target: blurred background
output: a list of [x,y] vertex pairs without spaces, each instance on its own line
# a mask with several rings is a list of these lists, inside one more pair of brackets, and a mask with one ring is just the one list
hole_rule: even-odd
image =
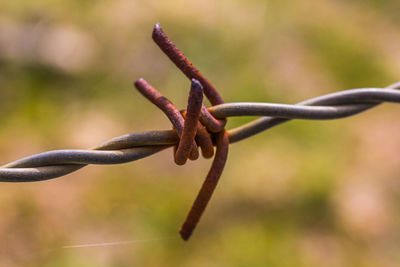
[[[174,165],[171,149],[137,162],[115,166],[89,166],[65,177],[38,183],[0,183],[0,266],[397,266],[400,261],[400,163],[399,106],[387,104],[352,118],[334,121],[293,121],[231,146],[228,162],[216,192],[190,242],[180,241],[178,230],[199,189],[211,163],[203,158],[180,167]],[[227,102],[247,101],[293,103],[322,94],[359,87],[383,87],[400,80],[400,2],[395,0],[377,1],[345,0],[281,1],[276,0],[192,1],[142,1],[120,0],[112,1],[44,0],[32,1],[15,0],[0,2],[0,164],[46,150],[90,147],[115,136],[137,131],[170,129],[171,125],[162,113],[133,89],[132,82],[140,77],[145,78],[181,108],[186,106],[189,82],[151,40],[152,26],[159,21],[170,37],[185,54],[214,84]],[[124,245],[75,248],[65,246],[130,240]],[[229,129],[255,118],[234,118],[229,120]]]

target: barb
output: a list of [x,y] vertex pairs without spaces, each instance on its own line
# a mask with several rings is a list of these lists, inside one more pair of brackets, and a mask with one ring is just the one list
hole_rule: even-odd
[[[185,123],[184,119],[179,110],[175,107],[173,103],[165,97],[148,83],[144,79],[140,79],[135,82],[135,87],[148,99],[165,113],[177,131],[181,139],[185,128],[187,132],[187,126],[185,127]],[[188,151],[186,152],[190,159],[195,160],[199,157],[199,153],[196,144],[193,140],[189,140],[191,144],[189,144]],[[185,164],[186,158],[180,159],[175,156],[175,162],[179,165]],[[182,142],[184,143],[188,142],[186,135]],[[182,154],[182,151],[178,152]]]
[[181,139],[175,153],[175,162],[179,165],[185,164],[190,152],[192,147],[192,143],[195,141],[195,137],[197,132],[197,125],[200,114],[201,107],[203,98],[203,89],[201,84],[196,80],[192,78],[192,82],[188,101],[187,112],[185,115],[185,119],[181,137]]
[[202,84],[204,88],[204,92],[207,97],[212,105],[216,105],[224,103],[221,96],[215,88],[200,72],[184,55],[172,42],[166,35],[161,28],[160,24],[156,24],[154,27],[152,37],[154,41],[160,48],[180,70],[190,79],[196,79]]
[[[271,103],[224,103],[221,96],[215,88],[168,38],[162,30],[159,24],[156,24],[153,31],[153,39],[160,48],[191,81],[187,110],[179,110],[174,104],[143,79],[136,80],[135,86],[143,95],[165,113],[173,125],[173,130],[139,132],[116,137],[89,149],[74,149],[49,151],[26,157],[7,164],[0,167],[0,182],[31,182],[51,179],[66,175],[90,164],[118,164],[135,161],[144,158],[171,147],[175,147],[174,160],[179,165],[184,164],[188,159],[195,160],[199,157],[198,146],[202,149],[202,155],[206,158],[212,157],[216,145],[216,153],[210,170],[180,230],[180,234],[184,240],[188,240],[199,221],[214,192],[227,160],[229,144],[243,140],[292,119],[327,120],[349,117],[365,111],[385,102],[400,103],[400,86],[400,82],[385,88],[365,88],[348,90],[325,95],[306,100],[294,105]],[[225,127],[227,118],[237,116],[259,116],[260,118],[234,129],[226,130]],[[202,104],[203,96],[203,89],[205,95],[213,106],[207,108]]]
[[217,148],[215,157],[210,170],[198,194],[196,199],[185,220],[179,232],[184,240],[188,240],[198,223],[206,207],[209,202],[216,187],[225,165],[228,156],[229,138],[226,132],[223,131],[217,134],[216,146]]

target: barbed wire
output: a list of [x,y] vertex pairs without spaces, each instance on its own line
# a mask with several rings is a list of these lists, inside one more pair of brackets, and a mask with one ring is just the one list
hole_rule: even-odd
[[[17,160],[0,167],[0,182],[28,182],[46,180],[62,176],[75,171],[89,164],[121,164],[145,158],[170,147],[178,145],[179,137],[175,130],[163,130],[132,133],[116,137],[106,141],[90,149],[76,149],[56,150],[40,153]],[[292,119],[327,120],[345,118],[365,111],[383,102],[400,103],[400,91],[394,89],[400,89],[400,82],[386,88],[365,88],[348,90],[321,96],[304,101],[294,105],[270,103],[228,103],[215,106],[208,109],[211,114],[217,118],[225,118],[239,116],[262,116],[262,118],[233,129],[227,131],[230,143],[238,142]]]
[[[90,164],[118,164],[130,162],[147,157],[171,147],[175,147],[174,160],[179,165],[184,164],[187,159],[195,160],[199,157],[198,147],[200,147],[204,158],[213,157],[215,145],[216,151],[212,166],[200,191],[180,231],[182,237],[185,241],[190,237],[209,201],[221,175],[227,158],[229,144],[238,142],[292,119],[323,120],[329,120],[349,117],[365,111],[385,102],[400,103],[400,82],[384,88],[365,88],[348,90],[324,95],[306,100],[296,104],[260,103],[245,102],[239,103],[224,103],[222,98],[214,87],[190,62],[167,37],[157,23],[153,31],[153,39],[160,48],[191,81],[191,86],[187,110],[178,110],[170,101],[143,79],[136,80],[135,86],[141,93],[163,111],[168,117],[173,125],[174,130],[152,131],[132,133],[116,137],[88,149],[78,149],[56,150],[40,153],[17,160],[0,167],[0,182],[30,182],[47,180],[66,175]],[[260,116],[260,118],[236,128],[225,130],[226,119],[234,116]],[[213,106],[207,108],[202,104],[203,92]]]

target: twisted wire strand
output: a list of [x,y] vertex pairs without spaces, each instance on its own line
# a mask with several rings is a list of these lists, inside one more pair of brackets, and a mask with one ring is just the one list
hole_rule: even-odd
[[[383,102],[399,103],[399,91],[394,89],[400,89],[400,81],[385,88],[366,88],[347,90],[329,94],[309,99],[296,104],[300,106],[335,106],[339,108],[353,104],[365,104],[365,106],[361,106],[352,113],[347,111],[337,112],[338,117],[330,119],[342,118],[360,113],[376,106]],[[278,125],[291,120],[291,117],[282,118],[272,117],[266,114],[264,115],[266,116],[229,131],[231,143],[237,142],[257,134]],[[343,113],[348,113],[345,117]]]
[[[66,175],[79,169],[89,164],[119,164],[134,161],[147,157],[170,147],[177,145],[179,141],[179,136],[175,130],[167,130],[163,131],[152,131],[127,134],[106,141],[90,149],[74,149],[49,151],[26,157],[7,164],[0,167],[0,182],[30,182],[50,179]],[[230,143],[237,142],[266,130],[272,127],[292,119],[326,120],[343,118],[357,114],[372,108],[384,102],[400,103],[400,91],[394,89],[400,89],[400,82],[385,88],[365,88],[348,90],[329,94],[309,99],[294,105],[270,103],[229,103],[212,106],[207,110],[214,116],[220,119],[238,116],[262,116],[262,118],[228,131]]]

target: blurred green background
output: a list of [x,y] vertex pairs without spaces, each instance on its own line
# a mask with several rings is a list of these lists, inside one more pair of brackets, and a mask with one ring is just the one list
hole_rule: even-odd
[[[400,161],[399,108],[388,104],[352,118],[335,121],[294,121],[231,146],[227,166],[212,200],[190,242],[181,242],[177,232],[212,162],[202,159],[179,167],[174,164],[171,149],[141,161],[115,166],[90,166],[62,178],[38,183],[0,184],[0,266],[397,266],[400,261]],[[115,136],[137,131],[170,129],[170,124],[163,114],[133,89],[132,82],[140,77],[145,78],[181,108],[185,107],[189,83],[150,39],[153,24],[160,22],[166,32],[191,60],[218,88],[226,102],[248,101],[293,103],[322,94],[352,88],[386,86],[400,79],[400,2],[395,0],[377,1],[345,0],[281,1],[276,0],[192,1],[141,1],[121,0],[111,1],[43,0],[33,1],[14,0],[0,2],[0,161],[4,163],[32,154],[52,149],[89,147]],[[132,241],[124,245],[77,248],[63,248],[70,245],[110,242]],[[230,119],[229,128],[237,126],[253,118]]]

